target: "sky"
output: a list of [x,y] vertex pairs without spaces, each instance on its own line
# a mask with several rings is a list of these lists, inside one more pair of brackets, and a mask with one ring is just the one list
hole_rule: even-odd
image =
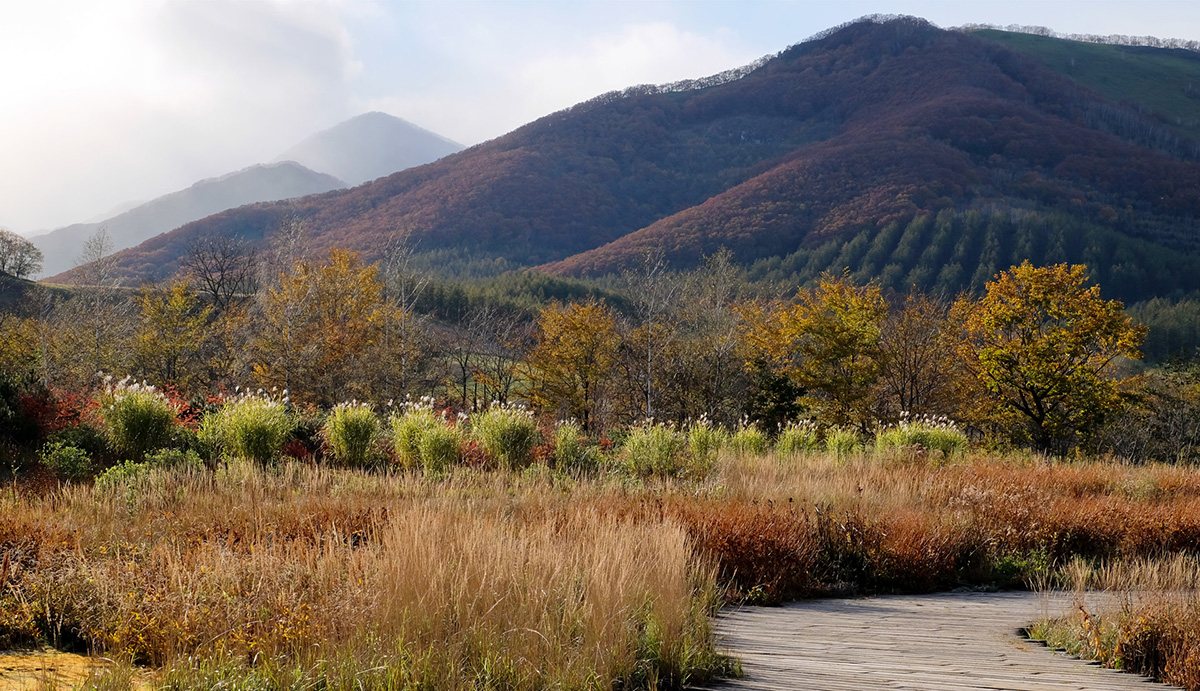
[[307,136],[365,111],[384,111],[468,146],[494,138],[537,118],[616,88],[708,76],[777,52],[830,27],[874,13],[915,15],[947,28],[972,23],[1045,26],[1064,33],[1151,35],[1163,38],[1200,39],[1200,3],[1193,0],[911,0],[525,0],[521,1],[461,0],[386,1],[357,0],[0,0],[0,225],[28,235],[76,222],[100,220],[132,204],[186,187],[196,181],[271,160]]

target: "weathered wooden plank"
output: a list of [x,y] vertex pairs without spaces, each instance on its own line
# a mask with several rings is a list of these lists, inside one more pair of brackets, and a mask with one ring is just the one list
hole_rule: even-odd
[[1028,593],[956,593],[935,595],[811,601],[774,608],[745,607],[724,612],[716,619],[720,645],[742,660],[746,677],[717,684],[712,689],[840,691],[889,690],[953,691],[1001,690],[1006,691],[1123,691],[1172,688],[1138,676],[1116,672],[1054,652],[1018,637],[1018,629],[1047,614],[1057,614],[1072,606],[1071,600]]

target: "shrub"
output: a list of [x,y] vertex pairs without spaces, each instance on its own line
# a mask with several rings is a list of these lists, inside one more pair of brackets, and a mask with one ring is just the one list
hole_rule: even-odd
[[593,472],[600,466],[600,455],[597,449],[586,444],[587,439],[578,423],[571,421],[561,421],[556,428],[554,438],[554,455],[556,468],[564,472],[581,474]]
[[117,451],[140,460],[150,451],[170,446],[177,428],[176,412],[165,395],[153,387],[127,383],[126,379],[108,387],[100,397],[100,416],[110,442]]
[[693,463],[696,468],[705,472],[715,464],[718,455],[727,442],[727,435],[724,430],[710,422],[707,418],[703,416],[690,425],[687,432],[687,444]]
[[377,457],[377,443],[380,433],[380,423],[370,406],[365,404],[343,403],[333,408],[322,431],[334,460],[349,466],[361,467],[371,464]]
[[769,444],[767,436],[756,425],[743,425],[733,435],[730,441],[730,447],[740,455],[761,455],[766,453]]
[[322,415],[319,410],[312,408],[307,409],[292,407],[292,429],[281,453],[297,459],[303,459],[318,455],[326,445],[324,430],[327,416]]
[[195,450],[161,449],[146,456],[145,462],[148,466],[155,467],[198,470],[203,466],[203,462],[199,454]]
[[457,429],[449,426],[439,421],[435,426],[426,429],[420,436],[418,445],[420,462],[426,472],[432,473],[441,472],[459,461],[461,453],[461,437]]
[[428,430],[446,426],[444,422],[434,413],[431,402],[423,400],[420,404],[407,404],[403,413],[391,418],[392,439],[397,460],[405,468],[414,468],[422,463],[420,447],[422,438]]
[[204,462],[211,464],[219,460],[224,447],[222,417],[219,412],[207,415],[201,420],[196,433],[196,452]]
[[507,469],[520,469],[529,465],[533,459],[533,450],[538,441],[539,433],[531,412],[519,406],[493,405],[486,411],[472,418],[472,438],[479,443],[487,454]]
[[778,455],[783,457],[796,455],[807,452],[816,450],[821,448],[821,441],[819,431],[815,425],[810,421],[805,420],[791,423],[782,428],[776,442],[775,448]]
[[277,461],[293,427],[293,422],[283,402],[261,396],[245,395],[228,403],[215,413],[215,429],[205,433],[214,435],[227,454],[257,462],[264,465]]
[[150,462],[139,463],[127,460],[108,469],[97,477],[94,486],[94,492],[99,493],[110,493],[142,485],[153,467]]
[[47,442],[58,442],[65,446],[69,446],[84,450],[94,461],[99,462],[108,454],[109,446],[108,441],[101,430],[91,425],[84,423],[79,424],[61,429],[48,436]]
[[965,433],[946,417],[921,416],[914,418],[903,417],[899,424],[883,428],[877,433],[875,444],[877,451],[892,448],[919,447],[924,449],[940,451],[946,456],[961,453],[967,449],[969,441]]
[[92,476],[93,470],[92,457],[84,450],[60,441],[54,441],[45,443],[40,454],[43,464],[60,476],[67,479],[75,481],[83,480]]
[[683,435],[668,425],[648,421],[629,430],[624,442],[622,449],[626,465],[632,473],[644,477],[652,475],[671,476],[678,474],[685,466],[683,455],[686,445]]
[[847,456],[861,450],[862,446],[857,431],[843,427],[835,427],[827,430],[825,437],[825,444],[828,452],[839,458]]

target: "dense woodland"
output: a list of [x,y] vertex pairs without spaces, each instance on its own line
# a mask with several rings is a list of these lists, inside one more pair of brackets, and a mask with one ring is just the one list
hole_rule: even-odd
[[[835,252],[744,271],[722,250],[691,271],[671,271],[661,254],[648,254],[638,268],[596,283],[525,272],[477,283],[450,283],[419,267],[409,247],[395,246],[384,260],[372,264],[344,248],[308,254],[303,220],[282,225],[270,250],[260,254],[248,243],[214,241],[191,246],[180,278],[131,290],[117,287],[102,233],[89,244],[88,282],[57,292],[31,284],[3,316],[1,360],[8,454],[34,451],[60,431],[95,423],[88,401],[113,380],[127,377],[170,392],[176,405],[195,421],[225,397],[249,390],[283,398],[319,425],[326,411],[347,400],[366,402],[380,410],[426,397],[447,409],[471,413],[499,403],[531,406],[545,423],[574,418],[590,436],[616,435],[648,418],[679,426],[702,418],[729,429],[753,425],[769,436],[798,422],[866,437],[909,416],[952,418],[984,446],[1029,448],[1054,454],[1106,452],[1136,460],[1192,458],[1194,423],[1176,424],[1194,412],[1194,372],[1186,363],[1151,371],[1136,363],[1147,331],[1125,315],[1119,302],[1105,299],[1082,265],[1008,266],[1013,237],[1045,237],[1006,217],[943,214],[889,227],[860,247],[854,260]],[[953,296],[947,289],[898,291],[905,266],[893,261],[909,248],[908,279],[935,265],[962,271],[953,260],[972,241],[993,245],[993,264],[968,267],[979,290]],[[976,323],[1003,287],[1015,281],[1035,297],[1011,298],[1028,311],[1005,323]],[[1158,301],[1137,308],[1151,323],[1187,324],[1179,315],[1195,303]],[[1151,343],[1163,355],[1175,355],[1192,335],[1166,331]],[[1045,347],[1022,328],[1061,329],[1065,342]],[[1003,375],[987,371],[986,360],[1018,347],[1031,349],[995,366],[1014,370]],[[920,238],[954,235],[957,240],[925,242],[924,259],[911,250]],[[320,441],[311,430],[303,441],[310,453],[321,454]],[[1039,241],[1034,255],[1053,262],[1055,249]],[[781,277],[776,283],[761,278],[769,270]],[[1105,311],[1107,323],[1087,311]]]

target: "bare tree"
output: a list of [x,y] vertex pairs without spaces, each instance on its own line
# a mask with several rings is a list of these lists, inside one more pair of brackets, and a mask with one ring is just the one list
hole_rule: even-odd
[[669,328],[665,318],[673,307],[680,284],[677,277],[669,273],[664,251],[659,247],[647,251],[638,270],[624,272],[623,281],[633,299],[642,338],[637,340],[642,361],[638,378],[643,410],[645,417],[654,417],[656,393],[654,383],[658,364],[656,359],[672,338],[673,329]]
[[494,402],[504,404],[509,402],[520,379],[519,364],[519,352],[531,338],[532,324],[526,323],[516,314],[493,305],[483,304],[470,307],[465,317],[447,336],[444,343],[445,353],[451,362],[456,392],[464,407],[475,410]]
[[220,236],[196,239],[188,245],[181,263],[182,268],[194,279],[199,290],[209,296],[218,310],[223,310],[240,296],[252,295],[257,290],[257,256],[253,247],[239,238]]
[[885,419],[894,419],[902,412],[921,414],[946,414],[952,412],[958,359],[955,355],[949,301],[914,291],[907,296],[904,303],[893,308],[883,325],[880,345],[883,353],[883,362],[879,381],[881,398],[885,408],[881,413]]
[[493,308],[480,326],[479,330],[483,338],[481,345],[483,357],[477,364],[477,378],[485,384],[485,400],[502,404],[509,403],[520,380],[519,362],[532,340],[533,323],[522,319],[518,314]]
[[384,322],[381,337],[384,355],[397,358],[396,366],[384,368],[385,375],[384,388],[388,391],[395,391],[400,399],[410,392],[412,370],[417,352],[415,347],[420,331],[419,319],[415,312],[415,307],[430,280],[429,272],[415,268],[415,247],[405,232],[391,235],[386,245],[379,266],[383,289],[383,299],[391,308],[384,311]]
[[50,290],[37,283],[36,289],[30,292],[28,303],[30,311],[36,319],[38,324],[39,350],[42,384],[48,388],[51,383],[50,371],[52,334],[50,327],[50,320],[56,306],[55,296]]
[[282,219],[276,231],[271,237],[268,251],[258,263],[260,274],[259,281],[261,285],[272,285],[276,283],[280,275],[290,273],[297,262],[308,258],[305,242],[308,234],[306,220],[295,215]]
[[112,253],[113,246],[106,229],[101,226],[85,243],[76,261],[74,280],[76,284],[75,297],[55,313],[57,324],[56,329],[63,337],[60,344],[64,372],[68,372],[76,385],[86,385],[95,374],[102,371],[112,372],[124,369],[129,349],[121,347],[121,342],[129,328],[129,302],[123,299],[118,290],[119,282],[115,274],[116,263]]

